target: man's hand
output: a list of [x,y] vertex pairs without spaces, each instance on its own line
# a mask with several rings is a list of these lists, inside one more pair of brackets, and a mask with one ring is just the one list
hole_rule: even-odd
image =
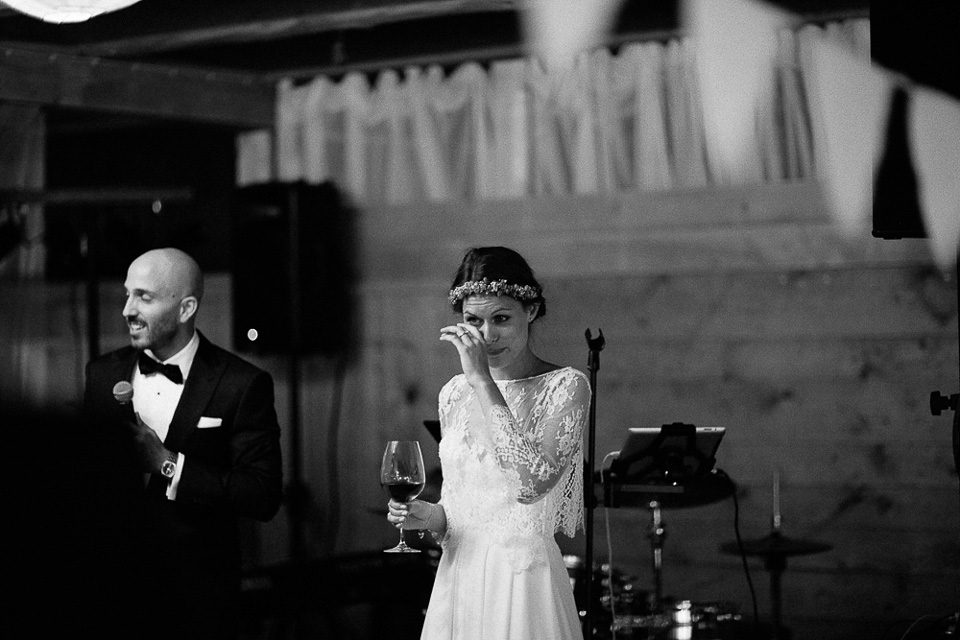
[[154,430],[144,423],[138,414],[136,414],[136,422],[130,422],[126,423],[131,430],[139,465],[141,470],[148,473],[159,473],[162,463],[168,458],[169,453]]

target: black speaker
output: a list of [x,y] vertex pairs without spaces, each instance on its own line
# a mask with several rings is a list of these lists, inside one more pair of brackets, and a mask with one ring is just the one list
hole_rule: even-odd
[[349,356],[353,344],[355,268],[351,212],[333,183],[311,184],[302,182],[282,183],[274,182],[237,188],[233,204],[232,281],[233,343],[236,351],[266,355],[298,354],[304,355]]
[[898,87],[893,91],[883,150],[874,178],[873,199],[873,224],[872,235],[877,238],[886,239],[919,238],[927,237],[920,207],[917,177],[909,149],[907,115],[910,95],[902,88]]
[[[960,100],[960,40],[955,36],[960,22],[960,4],[955,0],[925,0],[921,2],[890,2],[886,0],[871,0],[870,5],[870,31],[871,57],[874,62],[920,85],[940,91]],[[897,88],[892,95],[883,151],[874,179],[872,236],[885,239],[921,238],[927,235],[923,222],[919,203],[917,177],[909,149],[907,126],[911,95],[902,88]]]

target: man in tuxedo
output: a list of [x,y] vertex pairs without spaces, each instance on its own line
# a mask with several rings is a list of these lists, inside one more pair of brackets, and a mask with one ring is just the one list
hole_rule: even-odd
[[273,381],[269,374],[213,344],[194,328],[203,293],[203,278],[198,264],[183,251],[169,248],[147,251],[130,264],[125,282],[126,302],[123,311],[132,345],[96,358],[87,365],[84,404],[85,428],[91,435],[84,467],[95,530],[91,552],[99,593],[90,613],[106,631],[130,638],[236,638],[238,633],[241,559],[238,520],[242,516],[268,522],[278,511],[282,495],[280,431],[274,405]]

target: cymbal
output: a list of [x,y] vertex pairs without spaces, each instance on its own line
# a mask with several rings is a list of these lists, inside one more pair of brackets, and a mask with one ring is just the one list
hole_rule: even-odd
[[[763,538],[743,542],[744,552],[747,556],[783,557],[813,554],[827,551],[832,549],[831,545],[815,541],[789,538],[776,531]],[[736,541],[722,543],[720,549],[726,553],[739,555],[741,551]]]

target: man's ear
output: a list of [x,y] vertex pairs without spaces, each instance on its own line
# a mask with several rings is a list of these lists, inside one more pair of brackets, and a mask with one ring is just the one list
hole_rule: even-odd
[[192,296],[189,296],[180,301],[180,314],[179,319],[181,323],[184,323],[191,319],[195,314],[198,308],[198,301],[196,297]]

